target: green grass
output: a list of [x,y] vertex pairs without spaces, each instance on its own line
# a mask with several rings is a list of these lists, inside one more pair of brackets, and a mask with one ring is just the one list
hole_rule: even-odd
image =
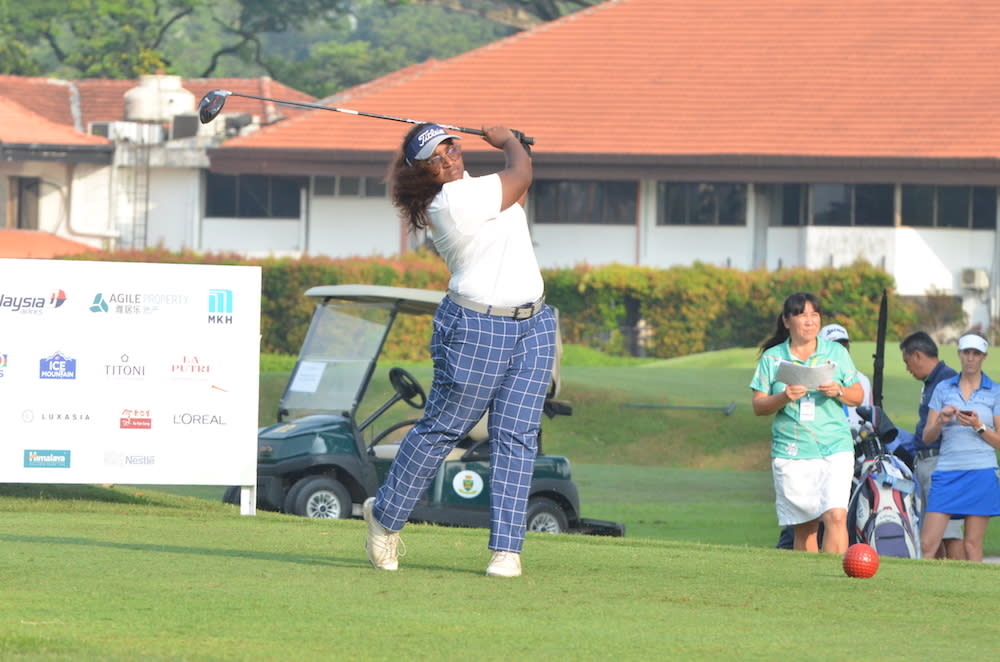
[[[994,651],[1000,628],[989,616],[1000,597],[999,565],[886,559],[875,578],[855,581],[842,575],[839,558],[773,550],[777,534],[767,453],[770,421],[750,414],[748,384],[756,357],[754,350],[733,350],[664,361],[620,361],[567,347],[562,397],[573,404],[574,415],[545,421],[545,449],[570,456],[586,516],[625,522],[628,534],[622,539],[529,534],[525,549],[525,576],[516,580],[485,579],[487,531],[411,525],[403,532],[407,550],[398,573],[375,572],[363,554],[363,522],[312,520],[263,512],[248,518],[220,502],[222,487],[0,485],[0,582],[0,656],[5,660],[199,660],[382,659],[573,660],[721,659],[773,660],[793,655],[809,660],[872,658],[981,657]],[[919,385],[903,371],[897,353],[889,353],[886,369],[886,408],[897,424],[913,426]],[[277,357],[261,375],[262,422],[270,422],[294,358]],[[629,404],[722,406],[737,401],[731,417],[718,410],[637,408]],[[388,392],[383,367],[364,406],[370,411]],[[1000,554],[997,524],[987,532],[986,554]],[[405,367],[428,385],[431,367],[412,363]],[[415,411],[400,404],[389,415],[408,418]],[[855,359],[872,354],[863,342],[854,348]],[[1000,362],[985,369],[1000,376]]]
[[[238,516],[235,508],[198,499],[119,487],[82,489],[62,499],[52,487],[45,498],[10,495],[0,501],[3,597],[0,603],[0,655],[6,660],[397,660],[401,659],[572,660],[722,659],[771,660],[794,654],[806,660],[854,659],[858,656],[892,660],[938,657],[980,659],[994,651],[1000,627],[989,615],[1000,597],[1000,566],[884,559],[876,577],[861,581],[843,576],[839,557],[793,553],[762,548],[628,537],[620,539],[530,534],[525,547],[525,576],[512,581],[484,578],[486,531],[412,525],[403,532],[407,550],[398,573],[372,571],[363,553],[363,522],[313,520],[263,513],[254,518]],[[667,509],[661,519],[678,517]]]

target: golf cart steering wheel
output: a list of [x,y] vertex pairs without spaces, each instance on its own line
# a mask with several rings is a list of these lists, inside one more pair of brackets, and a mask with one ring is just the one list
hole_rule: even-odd
[[403,369],[398,367],[394,367],[389,370],[389,380],[398,396],[413,408],[422,409],[426,403],[426,395],[423,389],[417,380],[409,373]]

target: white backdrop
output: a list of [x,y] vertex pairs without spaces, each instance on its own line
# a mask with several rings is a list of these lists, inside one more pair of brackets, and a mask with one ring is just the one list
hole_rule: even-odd
[[0,482],[37,483],[125,483],[134,484],[255,485],[259,363],[261,275],[259,267],[0,259]]

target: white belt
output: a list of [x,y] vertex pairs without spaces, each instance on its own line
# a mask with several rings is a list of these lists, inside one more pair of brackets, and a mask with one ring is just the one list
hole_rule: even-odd
[[516,306],[494,306],[477,302],[448,290],[447,297],[460,306],[478,313],[517,320],[529,319],[541,310],[544,303],[544,295],[535,301]]

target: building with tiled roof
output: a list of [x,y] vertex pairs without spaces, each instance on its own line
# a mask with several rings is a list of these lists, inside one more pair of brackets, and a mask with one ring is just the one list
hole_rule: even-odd
[[0,218],[0,255],[7,257],[42,257],[89,248],[141,247],[162,242],[178,248],[197,246],[207,159],[204,150],[228,136],[294,117],[303,110],[263,100],[233,97],[218,122],[203,128],[196,118],[197,101],[209,91],[220,88],[249,95],[313,102],[314,98],[265,77],[252,79],[180,79],[174,76],[150,76],[135,80],[86,79],[69,81],[45,78],[0,75]]
[[[863,258],[894,275],[900,294],[918,296],[935,289],[961,296],[973,323],[989,324],[1000,304],[997,186],[1000,182],[1000,132],[993,121],[1000,97],[1000,79],[994,74],[1000,49],[993,1],[865,0],[775,2],[763,0],[612,0],[449,59],[419,63],[324,100],[334,107],[476,128],[484,123],[504,123],[534,137],[534,180],[527,208],[539,260],[543,266],[618,263],[663,267],[700,261],[743,269],[839,266]],[[270,124],[264,103],[231,97],[225,111],[259,118],[260,130],[216,131],[185,167],[200,174],[147,193],[161,219],[116,224],[146,229],[129,241],[200,250],[344,256],[397,253],[420,242],[407,236],[387,198],[382,178],[408,124],[340,113],[272,106],[287,119]],[[501,167],[501,157],[472,134],[461,141],[470,173],[481,174]],[[71,118],[85,132],[97,94],[80,84],[81,99]],[[164,149],[148,166],[166,180],[172,151]],[[249,94],[299,100],[293,92],[273,84]],[[196,91],[232,87],[237,83],[211,80]],[[245,120],[219,118],[214,122],[239,129]]]
[[[776,2],[765,0],[613,0],[445,61],[429,61],[327,100],[338,107],[465,126],[502,122],[534,137],[534,183],[527,208],[539,259],[544,266],[610,262],[663,267],[700,261],[742,268],[844,265],[863,258],[890,271],[903,295],[943,290],[963,297],[972,320],[987,323],[998,303],[997,185],[1000,181],[1000,129],[994,119],[1000,103],[1000,42],[994,1],[982,0],[942,3],[935,0],[864,0]],[[382,120],[315,111],[270,128],[229,140],[210,152],[212,171],[237,176],[279,175],[309,178],[308,207],[297,229],[300,249],[311,253],[390,252],[406,242],[378,182],[408,126]],[[461,141],[472,174],[498,168],[498,156],[473,135]]]

